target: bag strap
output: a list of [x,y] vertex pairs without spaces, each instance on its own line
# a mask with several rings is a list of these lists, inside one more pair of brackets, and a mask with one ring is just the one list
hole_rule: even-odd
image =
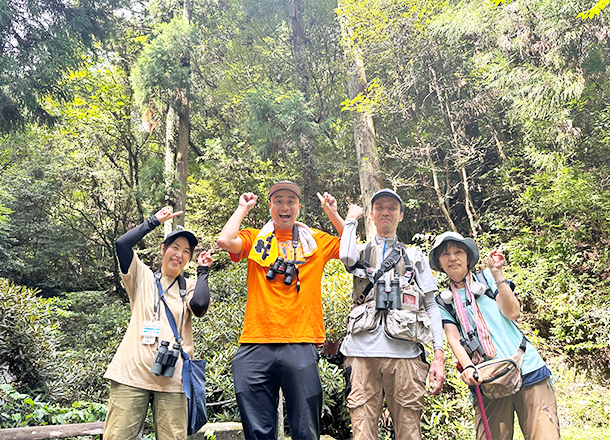
[[[485,294],[489,297],[495,300],[497,294],[492,291],[491,287],[488,282],[486,277],[484,276],[483,271],[475,271],[477,272],[473,272],[474,278],[475,276],[476,281],[480,282],[486,286],[486,289]],[[516,287],[515,283],[511,280],[507,280],[507,282],[510,288],[514,291]]]
[[496,294],[492,291],[491,287],[488,282],[482,271],[475,271],[477,272],[473,272],[473,273],[475,280],[481,283],[486,287],[485,294],[487,296],[492,299],[496,300]]
[[[181,345],[182,340],[177,329],[175,319],[169,307],[163,294],[162,288],[159,279],[157,279],[157,287],[159,291],[160,297],[164,304],[165,309],[167,318],[176,340],[180,345],[180,349],[181,355],[184,360],[188,360],[190,358],[188,354],[183,349]],[[183,276],[179,274],[178,280],[180,291],[180,295],[184,301],[186,293],[186,282]],[[184,297],[182,292],[184,289]]]
[[178,280],[180,297],[184,299],[186,296],[186,280],[182,275],[178,275],[177,280]]
[[[457,326],[460,333],[463,333],[463,331],[460,324],[454,307],[450,304],[447,304],[441,299],[440,294],[435,295],[435,299],[439,307],[443,307],[452,317],[456,326]],[[525,353],[528,340],[526,336],[521,331],[517,325],[513,321],[513,324],[522,335],[522,339],[518,349],[522,350]]]
[[[440,296],[440,293],[439,293],[435,295],[435,299],[439,307],[443,307],[451,316],[457,323],[457,315],[454,308],[451,304],[446,304],[442,299]],[[459,328],[459,324],[458,322],[458,326]]]
[[[405,265],[405,272],[404,276],[408,278],[407,282],[410,283],[413,278],[415,273],[413,268],[408,257],[407,251],[406,247],[403,247],[403,258]],[[402,245],[401,243],[396,243],[399,245],[403,246]]]
[[[364,259],[361,261],[357,261],[354,265],[350,266],[346,266],[346,270],[351,273],[356,269],[360,268],[366,270],[370,268],[370,257],[372,249],[372,241],[369,241],[366,245],[364,253]],[[405,275],[410,273],[409,278],[411,278],[413,273],[413,268],[408,257],[406,250],[401,242],[397,242],[394,248],[400,247],[403,252],[403,259],[405,263]]]
[[[172,330],[177,341],[181,344],[181,338],[179,337],[175,320],[163,295],[161,298],[164,304],[169,323]],[[188,360],[190,358],[188,354],[183,350],[182,346],[180,346],[180,351],[182,356],[184,360]]]

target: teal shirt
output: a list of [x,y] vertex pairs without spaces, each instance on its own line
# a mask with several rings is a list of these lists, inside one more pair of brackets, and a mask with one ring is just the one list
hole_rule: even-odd
[[[502,315],[496,301],[483,293],[476,301],[490,332],[492,342],[497,352],[496,358],[506,358],[511,356],[517,351],[522,339],[522,334],[513,322]],[[546,366],[544,362],[537,351],[528,340],[522,368],[522,376]],[[449,323],[456,324],[450,313],[443,307],[439,307],[441,311],[441,317],[444,324]],[[485,268],[484,275],[493,292],[497,295],[497,287],[489,270]],[[465,305],[466,303],[466,293],[464,288],[457,290]],[[466,307],[470,316],[470,322],[472,322],[472,305]]]

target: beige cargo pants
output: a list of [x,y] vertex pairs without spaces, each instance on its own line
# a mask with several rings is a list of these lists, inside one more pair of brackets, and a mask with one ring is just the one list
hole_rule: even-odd
[[409,359],[371,358],[348,357],[345,363],[346,368],[352,368],[349,377],[351,385],[351,390],[347,398],[347,405],[350,409],[351,420],[354,440],[369,440],[378,438],[378,422],[383,406],[384,394],[394,425],[396,438],[402,440],[421,440],[420,417],[424,402],[425,386],[429,365],[423,362],[420,357]]

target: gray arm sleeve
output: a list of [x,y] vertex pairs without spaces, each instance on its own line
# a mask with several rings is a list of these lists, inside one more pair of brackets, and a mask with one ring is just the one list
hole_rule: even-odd
[[342,263],[348,267],[355,265],[359,261],[360,255],[356,238],[357,220],[349,218],[345,220],[345,224],[340,243],[339,256]]
[[425,308],[430,317],[431,321],[431,328],[433,339],[433,347],[436,351],[436,349],[443,349],[443,329],[442,325],[441,314],[438,305],[435,300],[434,293],[436,292],[426,292],[424,302]]

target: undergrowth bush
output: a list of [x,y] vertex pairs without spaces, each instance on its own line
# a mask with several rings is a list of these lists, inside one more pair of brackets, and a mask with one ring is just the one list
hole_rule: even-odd
[[52,394],[53,390],[48,385],[57,372],[57,350],[59,345],[60,333],[56,317],[58,313],[57,302],[51,299],[44,299],[36,296],[36,290],[16,285],[4,279],[0,279],[0,365],[4,370],[4,381],[10,381],[20,392],[40,394]]
[[102,378],[124,331],[129,314],[129,306],[110,299],[106,292],[82,292],[69,294],[63,299],[55,298],[47,299],[38,297],[34,290],[12,284],[0,279],[0,362],[3,384],[1,401],[3,406],[1,422],[4,427],[104,420],[105,414],[105,404],[108,394],[108,383]]
[[60,342],[58,357],[58,365],[62,372],[61,376],[53,381],[52,386],[58,391],[55,397],[57,401],[66,404],[78,400],[86,399],[96,402],[103,402],[107,400],[109,392],[109,383],[103,376],[123,337],[130,319],[130,310],[129,305],[103,291],[85,291],[65,294],[58,302],[62,312],[58,317],[62,336]]
[[89,423],[104,420],[106,415],[106,404],[83,401],[76,401],[68,406],[45,402],[40,396],[32,397],[28,394],[18,392],[9,384],[1,384],[0,389],[0,428],[6,428],[28,426],[53,425],[72,423]]

